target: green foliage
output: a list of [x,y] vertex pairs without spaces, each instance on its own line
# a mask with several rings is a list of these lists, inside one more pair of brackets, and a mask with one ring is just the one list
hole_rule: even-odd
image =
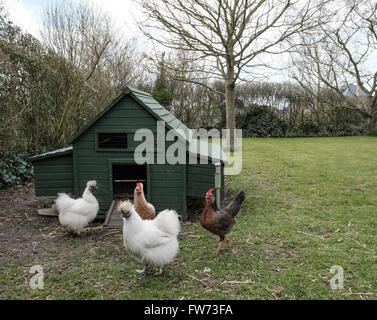
[[372,134],[373,136],[377,136],[377,126],[373,129]]
[[320,126],[315,122],[309,119],[306,119],[302,122],[297,124],[289,123],[289,120],[282,118],[276,110],[266,106],[252,106],[247,109],[247,111],[242,110],[237,113],[237,126],[243,130],[243,136],[246,137],[320,137],[343,136],[357,136],[362,134],[362,127],[356,126],[349,124],[344,124],[338,127],[330,124],[325,124]]
[[257,106],[249,109],[245,115],[238,115],[237,120],[238,127],[243,128],[243,133],[245,137],[265,137],[269,135],[276,137],[282,136],[284,134],[283,130],[284,124],[275,114],[273,111],[268,108]]
[[27,160],[30,155],[28,152],[22,152],[24,153],[9,156],[0,159],[0,188],[7,186],[10,186],[23,183],[24,182],[30,180],[33,174],[33,168],[30,162]]
[[163,54],[161,58],[161,60],[158,64],[158,68],[159,72],[155,81],[153,90],[152,95],[159,103],[165,107],[169,107],[171,104],[173,100],[173,93],[171,89],[170,90],[170,85],[172,81],[168,76],[166,73],[165,68],[166,68],[165,63],[165,54]]
[[154,90],[152,94],[155,100],[156,99],[162,106],[166,107],[170,106],[171,103],[173,99],[173,93],[170,91],[166,89],[163,89],[158,91]]

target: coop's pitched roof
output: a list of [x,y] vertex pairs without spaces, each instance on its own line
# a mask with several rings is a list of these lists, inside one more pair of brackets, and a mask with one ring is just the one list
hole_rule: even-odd
[[69,146],[67,147],[55,150],[45,153],[34,156],[29,158],[30,161],[33,161],[40,160],[48,158],[55,157],[72,153],[73,151],[73,147],[71,146]]
[[228,163],[226,156],[219,144],[214,143],[210,143],[202,140],[197,139],[193,139],[191,143],[189,144],[189,148],[188,150],[191,155],[198,156],[201,158],[211,158],[211,159],[216,161],[220,161],[224,163]]
[[160,121],[164,121],[169,129],[173,129],[186,141],[190,143],[192,140],[192,131],[184,124],[161,105],[148,93],[134,88],[129,86],[127,86],[117,98],[91,121],[91,122],[74,135],[68,143],[71,144],[101,118],[121,100],[124,96],[129,95],[135,100],[143,107],[153,116]]

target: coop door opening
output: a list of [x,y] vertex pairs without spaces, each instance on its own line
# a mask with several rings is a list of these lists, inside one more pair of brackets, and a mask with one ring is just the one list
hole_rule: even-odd
[[137,182],[143,183],[145,196],[147,196],[147,172],[146,165],[120,164],[115,164],[112,166],[113,192],[113,199],[133,199],[134,195],[134,191]]

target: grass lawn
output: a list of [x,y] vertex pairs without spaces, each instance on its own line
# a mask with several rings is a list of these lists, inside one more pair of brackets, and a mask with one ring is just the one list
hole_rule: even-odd
[[[134,271],[142,266],[132,259],[122,247],[120,232],[89,235],[74,239],[61,230],[51,239],[44,237],[35,241],[34,252],[25,256],[21,256],[22,248],[18,248],[18,256],[0,240],[0,256],[13,255],[15,259],[0,264],[0,299],[33,299],[247,299],[376,299],[377,292],[377,137],[347,137],[338,138],[243,139],[243,169],[240,175],[227,178],[227,184],[233,194],[241,189],[245,191],[247,198],[230,236],[232,247],[223,249],[218,256],[212,253],[218,243],[216,238],[196,223],[185,223],[179,237],[181,250],[174,262],[169,265],[162,276],[137,279]],[[31,290],[28,285],[30,268],[34,263],[44,266],[45,281],[43,290]],[[344,290],[332,290],[328,282],[332,276],[329,270],[334,264],[344,268]],[[28,214],[31,221],[26,221],[28,228],[35,228],[43,231],[46,224],[50,224],[53,231],[58,225],[54,217],[42,221],[32,209]],[[5,220],[0,220],[0,234],[6,238],[7,230]],[[45,252],[44,247],[53,244],[60,249]],[[17,213],[24,213],[21,208]]]

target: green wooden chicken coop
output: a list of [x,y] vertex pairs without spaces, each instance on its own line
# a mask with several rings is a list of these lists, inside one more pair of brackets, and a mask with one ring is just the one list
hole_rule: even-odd
[[[224,194],[224,170],[225,156],[221,149],[218,145],[207,143],[204,149],[202,143],[192,137],[192,131],[154,99],[150,94],[127,86],[116,99],[75,135],[70,141],[70,146],[65,148],[38,155],[31,158],[34,167],[35,187],[35,196],[54,196],[59,192],[67,192],[77,197],[81,196],[88,180],[97,180],[97,188],[96,195],[100,207],[100,211],[97,217],[108,220],[114,210],[118,199],[132,198],[135,185],[137,181],[143,182],[145,195],[148,201],[154,205],[157,212],[167,208],[176,210],[183,220],[187,219],[188,204],[193,199],[204,199],[205,193],[215,185],[215,162],[221,163],[221,199]],[[138,129],[148,129],[157,134],[157,121],[163,121],[167,131],[173,129],[180,133],[177,139],[186,145],[186,164],[157,164],[156,158],[158,149],[154,148],[154,161],[150,161],[144,164],[137,164],[134,155],[135,150],[141,142],[134,139],[135,134]],[[200,164],[199,158],[208,157],[208,164]],[[190,157],[198,160],[196,164],[191,164]],[[166,143],[166,149],[174,142]],[[155,133],[154,146],[158,141]],[[197,148],[200,143],[202,148]]]

